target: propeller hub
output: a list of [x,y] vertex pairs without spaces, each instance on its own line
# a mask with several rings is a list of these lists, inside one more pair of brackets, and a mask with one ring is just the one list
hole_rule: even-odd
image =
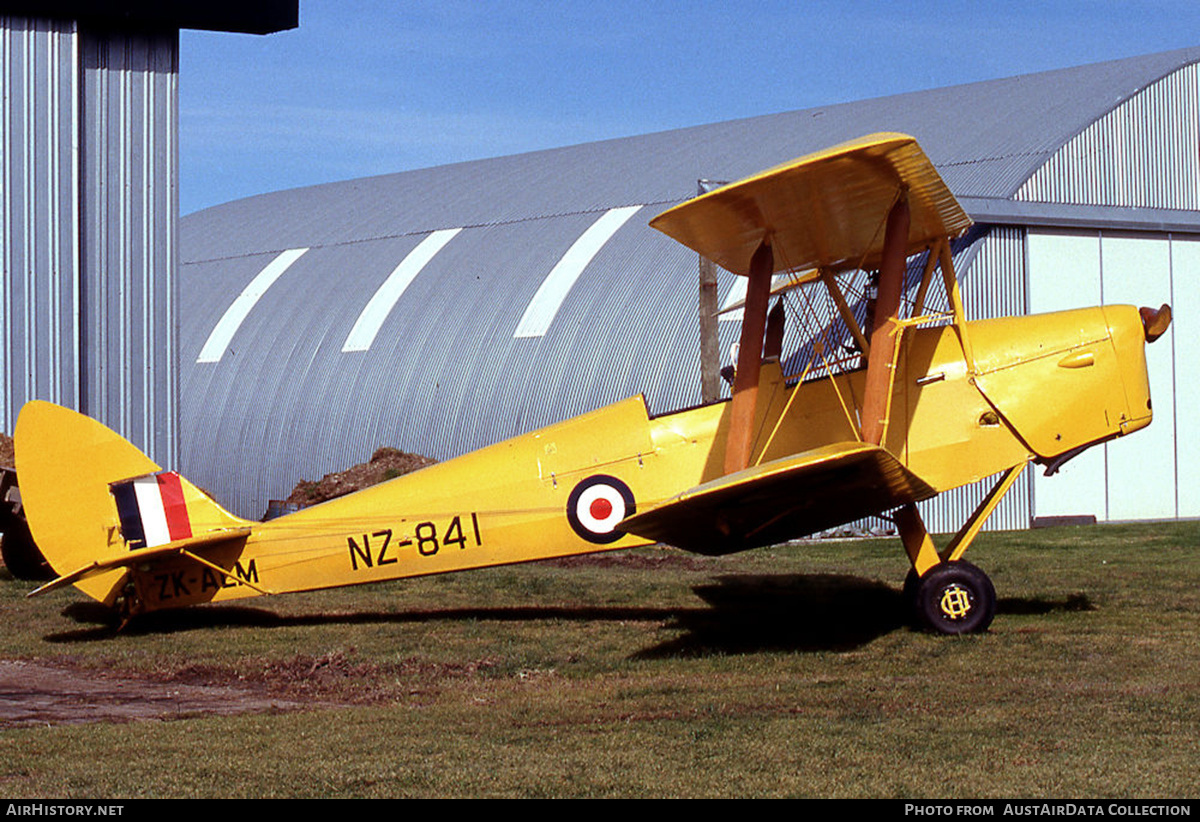
[[1146,342],[1151,343],[1158,339],[1168,328],[1171,322],[1172,316],[1171,308],[1168,304],[1164,304],[1157,310],[1147,307],[1141,307],[1139,310],[1144,330]]

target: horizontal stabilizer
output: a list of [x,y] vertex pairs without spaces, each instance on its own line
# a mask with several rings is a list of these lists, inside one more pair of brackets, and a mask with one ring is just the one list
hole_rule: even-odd
[[733,473],[694,488],[663,503],[624,520],[619,527],[627,532],[702,554],[724,554],[796,538],[934,496],[937,492],[885,449],[859,442],[845,442],[826,446]]
[[902,191],[906,192],[912,217],[906,245],[907,254],[919,253],[934,239],[959,236],[971,226],[970,220],[913,137],[902,134],[881,132],[811,154],[687,201],[655,217],[650,225],[735,274],[747,275],[753,253],[766,238],[772,247],[775,271],[822,267],[832,270],[877,267],[882,253],[884,221]]
[[150,548],[144,548],[101,561],[94,561],[70,573],[60,576],[26,595],[31,597],[63,587],[111,570],[149,562],[166,557],[189,554],[195,550],[245,540],[251,533],[251,527],[240,527],[207,532],[199,536],[173,541]]

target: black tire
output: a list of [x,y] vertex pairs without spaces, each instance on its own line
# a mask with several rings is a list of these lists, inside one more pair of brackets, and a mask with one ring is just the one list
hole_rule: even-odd
[[913,598],[914,610],[919,626],[936,633],[953,635],[986,631],[995,616],[996,598],[994,586],[986,574],[975,566],[965,561],[955,561],[938,564],[916,582]]
[[920,577],[914,568],[909,570],[904,582],[902,590],[902,596],[905,607],[911,611],[915,606],[916,594],[920,581]]
[[30,533],[28,526],[22,517],[9,511],[6,504],[0,512],[0,559],[16,579],[40,581],[54,579],[54,573],[36,545]]

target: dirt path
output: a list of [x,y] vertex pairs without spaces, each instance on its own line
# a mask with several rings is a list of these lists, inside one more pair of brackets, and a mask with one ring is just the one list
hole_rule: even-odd
[[162,720],[211,715],[225,715],[276,710],[299,710],[304,704],[236,687],[165,683],[88,671],[80,671],[23,661],[0,661],[0,728],[43,725]]

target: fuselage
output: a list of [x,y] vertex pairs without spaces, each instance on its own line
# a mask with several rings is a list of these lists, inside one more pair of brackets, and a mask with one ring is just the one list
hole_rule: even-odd
[[[205,555],[227,575],[183,557],[159,561],[130,575],[145,610],[272,593],[347,585],[638,546],[649,540],[620,532],[619,520],[722,475],[730,404],[725,402],[652,417],[639,396],[266,523],[253,523],[250,537]],[[1147,425],[1151,416],[1141,320],[1133,307],[1117,306],[903,331],[883,445],[938,492],[967,484],[1032,459],[1046,462]],[[858,410],[864,393],[862,370],[791,384],[773,360],[762,369],[752,465],[859,438]]]

